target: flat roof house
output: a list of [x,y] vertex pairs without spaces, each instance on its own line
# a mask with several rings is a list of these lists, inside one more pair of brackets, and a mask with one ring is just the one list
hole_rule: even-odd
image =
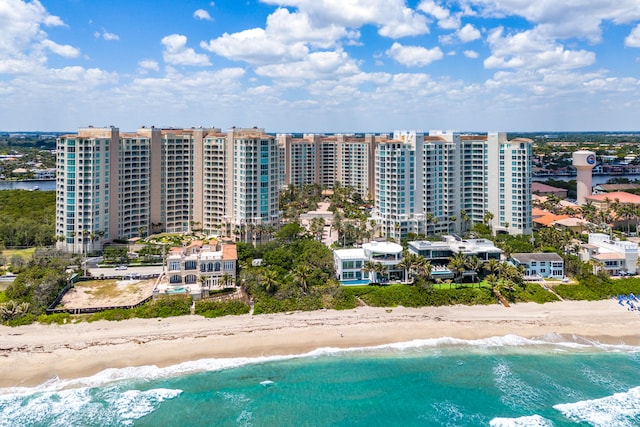
[[579,256],[582,261],[586,262],[592,260],[599,262],[604,269],[611,275],[615,276],[627,274],[637,274],[638,250],[638,244],[634,242],[628,241],[612,240],[608,235],[600,233],[589,233],[588,243],[581,245]]
[[[404,271],[396,267],[403,259],[402,253],[403,249],[401,245],[391,242],[374,242],[364,243],[361,248],[334,250],[334,264],[338,280],[344,285],[355,285],[368,284],[373,282],[400,281],[404,280]],[[379,264],[385,267],[386,271],[382,274],[378,274],[372,271],[365,271],[365,263],[370,262]]]

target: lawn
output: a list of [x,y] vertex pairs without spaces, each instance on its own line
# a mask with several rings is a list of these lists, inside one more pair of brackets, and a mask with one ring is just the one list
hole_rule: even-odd
[[484,280],[478,283],[435,283],[432,285],[434,289],[440,289],[438,290],[449,289],[473,288],[492,288],[486,280]]
[[22,249],[6,249],[2,251],[2,253],[6,258],[9,263],[12,256],[17,255],[21,256],[25,261],[29,261],[33,256],[33,254],[37,248],[33,247],[32,248]]

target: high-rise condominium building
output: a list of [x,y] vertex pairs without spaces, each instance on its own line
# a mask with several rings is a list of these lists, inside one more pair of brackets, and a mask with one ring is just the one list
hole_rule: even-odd
[[117,238],[119,217],[118,212],[119,199],[111,195],[117,193],[120,178],[118,165],[120,136],[117,128],[80,128],[77,135],[66,135],[59,138],[57,142],[56,201],[56,233],[59,247],[71,252],[84,253],[101,248],[101,241]]
[[415,149],[409,144],[400,141],[390,140],[378,144],[375,153],[375,201],[377,225],[385,236],[398,240],[409,232],[413,231],[412,222],[415,212]]
[[349,186],[364,199],[372,199],[375,185],[374,166],[375,143],[388,139],[386,135],[380,136],[371,135],[359,136],[338,134],[331,135],[306,134],[301,138],[295,138],[291,135],[285,134],[279,134],[278,139],[283,157],[282,170],[283,186],[293,185],[298,186],[313,184],[319,184],[324,187],[331,188],[338,183],[344,187]]
[[133,133],[120,133],[118,128],[87,128],[58,138],[56,213],[56,230],[60,249],[83,253],[97,251],[105,241],[141,236],[161,231],[182,232],[201,230],[206,233],[256,241],[269,228],[279,225],[279,190],[289,185],[319,184],[324,187],[349,186],[366,199],[373,199],[376,204],[371,214],[380,235],[400,239],[409,234],[448,234],[467,230],[475,222],[486,222],[495,230],[518,234],[531,233],[531,141],[524,139],[507,140],[505,133],[470,135],[451,132],[431,131],[428,135],[413,131],[397,131],[392,135],[328,135],[306,134],[300,138],[289,135],[270,136],[260,128],[220,130],[215,128],[169,129],[142,128]]
[[228,144],[231,148],[230,159],[232,159],[229,184],[231,188],[231,203],[229,211],[231,215],[231,224],[235,227],[234,235],[242,234],[243,240],[257,239],[263,232],[265,227],[276,226],[279,221],[279,194],[281,186],[280,175],[279,149],[275,137],[266,134],[263,129],[254,128],[252,129],[233,129],[228,132]]
[[[432,131],[427,135],[418,132],[396,131],[391,142],[379,144],[376,149],[376,180],[382,183],[388,174],[386,163],[377,161],[387,150],[389,146],[415,156],[414,168],[406,167],[400,176],[405,181],[414,180],[413,190],[405,193],[404,205],[398,202],[389,205],[386,194],[376,184],[374,219],[384,227],[385,234],[397,238],[403,237],[409,232],[420,234],[442,234],[466,231],[473,223],[486,222],[496,231],[502,230],[514,234],[529,234],[531,230],[531,141],[523,139],[508,141],[505,133],[491,133],[484,135],[466,135],[450,132]],[[412,200],[413,208],[407,207],[408,200]],[[407,188],[396,182],[395,188]]]
[[217,129],[168,129],[142,128],[134,133],[120,133],[116,127],[102,128],[80,128],[76,135],[62,135],[57,142],[56,228],[59,248],[71,252],[86,253],[100,250],[104,242],[140,236],[162,231],[178,233],[199,230],[213,234],[255,239],[261,227],[278,225],[279,218],[280,168],[278,146],[275,137],[267,135],[263,129],[231,129],[226,134]]

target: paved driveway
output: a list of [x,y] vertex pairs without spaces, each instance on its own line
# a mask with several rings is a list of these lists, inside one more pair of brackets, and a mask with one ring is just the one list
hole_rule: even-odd
[[118,270],[114,267],[98,268],[89,268],[89,271],[92,277],[100,277],[102,274],[106,277],[111,277],[115,276],[124,277],[128,276],[132,274],[139,274],[140,276],[151,275],[158,275],[162,273],[163,267],[161,266],[131,266],[124,270]]

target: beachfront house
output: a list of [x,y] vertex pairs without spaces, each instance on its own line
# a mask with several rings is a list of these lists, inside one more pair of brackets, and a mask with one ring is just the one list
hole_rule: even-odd
[[638,243],[628,241],[612,240],[609,235],[601,233],[589,233],[588,244],[582,244],[580,248],[579,255],[580,260],[584,262],[594,261],[594,272],[603,269],[613,276],[628,275],[634,275],[637,273],[638,251]]
[[[353,285],[368,284],[374,282],[399,282],[404,280],[404,270],[397,267],[403,258],[402,254],[403,250],[402,246],[396,243],[390,242],[378,242],[374,241],[362,244],[362,248],[342,249],[334,251],[334,264],[338,280],[344,285]],[[367,268],[376,265],[381,266],[379,271],[372,271]]]
[[510,260],[513,264],[524,268],[524,280],[540,280],[549,278],[556,279],[564,279],[564,261],[562,257],[556,253],[515,253],[510,255]]
[[[462,253],[467,257],[475,256],[485,262],[491,259],[501,260],[502,250],[496,247],[493,242],[487,239],[462,239],[456,236],[447,235],[442,237],[440,241],[412,241],[408,242],[408,251],[424,258],[429,261],[432,266],[432,270],[431,275],[433,279],[452,279],[454,274],[447,266],[451,257],[458,253]],[[473,275],[476,273],[469,271],[467,275]]]
[[212,240],[207,243],[200,241],[194,241],[181,247],[172,247],[166,258],[166,270],[163,281],[158,285],[157,293],[185,293],[193,295],[206,295],[210,289],[228,286],[235,284],[237,271],[237,252],[235,243]]

